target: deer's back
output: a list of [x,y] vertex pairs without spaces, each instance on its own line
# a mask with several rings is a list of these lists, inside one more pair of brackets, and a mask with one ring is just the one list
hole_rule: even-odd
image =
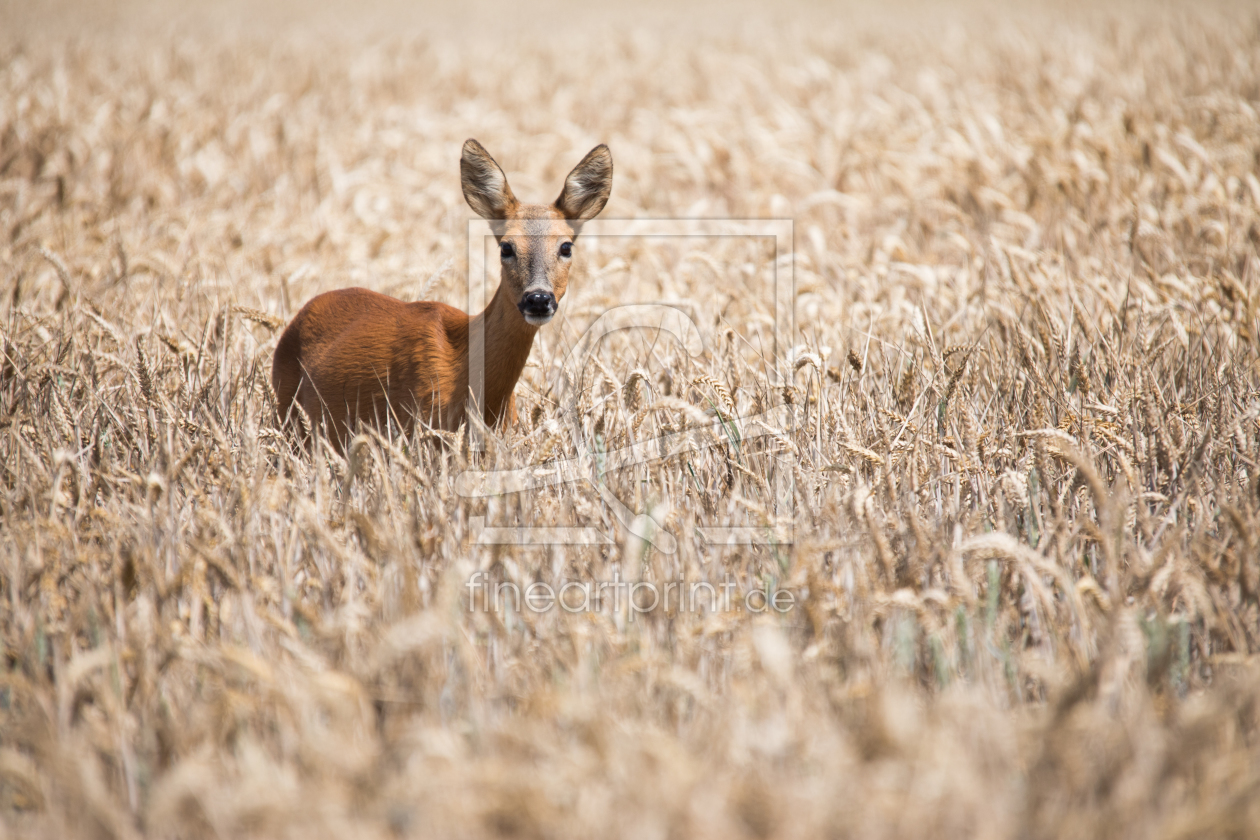
[[408,431],[416,418],[451,429],[462,419],[463,401],[455,397],[466,392],[468,315],[444,304],[433,302],[407,303],[360,287],[323,293],[307,303],[283,333],[277,346],[272,377],[282,419],[295,399],[313,422],[322,423],[341,443],[357,419],[384,429],[388,421]]

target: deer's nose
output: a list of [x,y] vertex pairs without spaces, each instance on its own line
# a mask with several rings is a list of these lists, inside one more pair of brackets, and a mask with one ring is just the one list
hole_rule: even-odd
[[539,291],[526,294],[519,304],[519,309],[526,318],[545,319],[549,318],[555,313],[557,306],[555,297],[552,293]]

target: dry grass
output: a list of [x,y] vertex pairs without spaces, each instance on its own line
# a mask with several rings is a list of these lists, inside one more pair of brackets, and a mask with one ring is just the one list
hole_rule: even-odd
[[[100,13],[91,32],[26,10],[0,60],[0,836],[65,837],[1260,837],[1260,179],[1260,16],[1250,7],[1151,8],[916,11],[902,20],[803,9],[795,19],[689,17],[656,30],[574,11],[470,16],[478,36],[462,36],[453,17],[279,25]],[[476,135],[507,168],[518,196],[545,199],[585,149],[607,140],[618,164],[609,217],[739,216],[795,219],[799,364],[765,357],[769,252],[758,242],[590,243],[558,322],[543,330],[520,390],[522,422],[484,455],[412,441],[366,440],[350,460],[297,454],[274,431],[267,381],[277,326],[316,292],[352,284],[463,303],[465,208],[458,190],[457,148]],[[580,485],[487,501],[460,498],[453,482],[467,464],[517,466],[573,454],[552,391],[554,367],[585,324],[614,302],[684,300],[707,335],[702,357],[634,333],[611,338],[585,372],[578,422],[609,445],[682,426],[712,407],[748,412],[782,402],[766,366],[787,372],[798,423],[744,451],[718,441],[686,458],[608,474],[608,486],[636,510],[667,508],[678,553],[645,552]],[[470,614],[463,584],[477,568],[500,580],[706,579],[791,587],[802,605],[787,614]],[[769,471],[795,477],[794,547],[714,547],[690,538],[698,521],[770,522]],[[469,519],[589,525],[617,535],[616,546],[509,550],[469,546]]]

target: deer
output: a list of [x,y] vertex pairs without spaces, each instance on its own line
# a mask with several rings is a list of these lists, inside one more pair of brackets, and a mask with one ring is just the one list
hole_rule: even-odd
[[517,423],[514,390],[529,356],[537,330],[553,318],[568,287],[575,242],[584,224],[602,211],[610,196],[613,170],[611,151],[602,143],[591,150],[566,177],[559,197],[551,204],[522,204],[515,198],[502,169],[476,139],[464,142],[459,166],[464,199],[476,214],[489,221],[500,251],[500,286],[484,310],[473,317],[445,303],[429,301],[406,302],[362,287],[323,292],[306,303],[282,333],[275,350],[271,377],[281,426],[306,439],[298,406],[310,422],[310,434],[323,433],[342,452],[360,422],[382,431],[391,426],[409,436],[417,424],[453,433],[465,422],[470,388],[469,333],[484,335],[484,382],[480,414],[487,427],[496,429]]

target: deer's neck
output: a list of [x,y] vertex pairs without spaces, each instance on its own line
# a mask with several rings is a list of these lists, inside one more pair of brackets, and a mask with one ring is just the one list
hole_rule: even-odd
[[485,354],[481,366],[484,376],[484,418],[489,425],[495,425],[503,419],[514,390],[530,353],[537,328],[526,323],[515,305],[500,287],[486,309],[471,321],[469,336],[470,385],[475,389],[478,350],[476,344],[479,323],[483,329]]

